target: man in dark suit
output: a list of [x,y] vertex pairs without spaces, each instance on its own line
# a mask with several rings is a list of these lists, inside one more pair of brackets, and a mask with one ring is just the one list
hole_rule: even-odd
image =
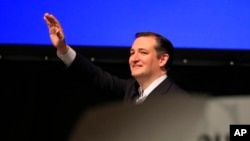
[[68,68],[68,70],[75,70],[79,71],[85,75],[80,75],[85,79],[92,83],[97,87],[104,90],[108,90],[112,92],[115,96],[122,97],[126,101],[133,101],[137,103],[140,103],[151,97],[158,95],[185,95],[188,93],[181,88],[172,80],[167,76],[168,69],[169,69],[172,63],[173,58],[174,50],[172,43],[167,39],[160,35],[156,33],[150,32],[142,32],[136,34],[136,38],[130,50],[129,64],[130,66],[131,74],[134,78],[128,80],[120,79],[104,71],[90,62],[85,58],[81,55],[76,52],[66,43],[62,27],[61,28],[59,21],[52,15],[47,13],[44,15],[44,19],[48,27],[50,35],[51,40],[53,45],[57,50],[57,54],[59,58],[63,61]]

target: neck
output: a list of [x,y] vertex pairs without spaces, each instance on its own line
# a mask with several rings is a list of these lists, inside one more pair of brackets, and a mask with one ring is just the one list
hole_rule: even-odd
[[166,75],[166,73],[162,73],[151,77],[141,77],[135,78],[142,90],[144,90],[154,81],[158,78],[164,75]]

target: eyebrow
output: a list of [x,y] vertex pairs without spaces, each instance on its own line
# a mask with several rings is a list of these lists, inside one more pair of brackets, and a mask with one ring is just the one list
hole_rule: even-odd
[[[144,51],[148,51],[148,50],[144,48],[140,48],[137,50],[142,51],[143,50]],[[131,47],[130,51],[134,51],[133,47],[132,49]]]
[[139,48],[139,51],[143,51],[141,50],[145,51],[149,51],[147,49],[143,48]]

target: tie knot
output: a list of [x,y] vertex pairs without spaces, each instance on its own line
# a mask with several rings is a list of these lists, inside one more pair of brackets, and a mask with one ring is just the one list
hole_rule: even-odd
[[142,103],[145,99],[146,97],[143,96],[143,91],[140,87],[138,90],[139,94],[139,96],[136,100],[137,105],[138,104]]
[[143,95],[143,90],[140,88],[138,89],[139,93],[139,97],[142,97]]

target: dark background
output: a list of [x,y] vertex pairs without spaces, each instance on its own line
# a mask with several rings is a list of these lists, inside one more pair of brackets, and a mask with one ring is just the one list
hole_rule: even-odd
[[[0,50],[0,80],[2,110],[1,114],[3,118],[1,125],[4,130],[2,137],[14,141],[19,140],[34,141],[45,140],[62,141],[67,139],[78,118],[88,109],[101,104],[112,102],[114,99],[97,94],[104,93],[97,90],[82,80],[80,80],[72,74],[65,73],[65,68],[61,61],[57,58],[55,49],[50,46],[38,46],[34,47],[30,45],[14,46],[16,45],[1,45]],[[250,94],[249,80],[250,62],[249,51],[219,50],[206,50],[176,49],[175,60],[169,75],[182,87],[193,95],[204,95],[214,97],[238,95],[246,95]],[[101,48],[81,47],[75,46],[74,49],[83,54],[94,63],[109,72],[122,78],[130,78],[130,73],[128,65],[129,48]]]

